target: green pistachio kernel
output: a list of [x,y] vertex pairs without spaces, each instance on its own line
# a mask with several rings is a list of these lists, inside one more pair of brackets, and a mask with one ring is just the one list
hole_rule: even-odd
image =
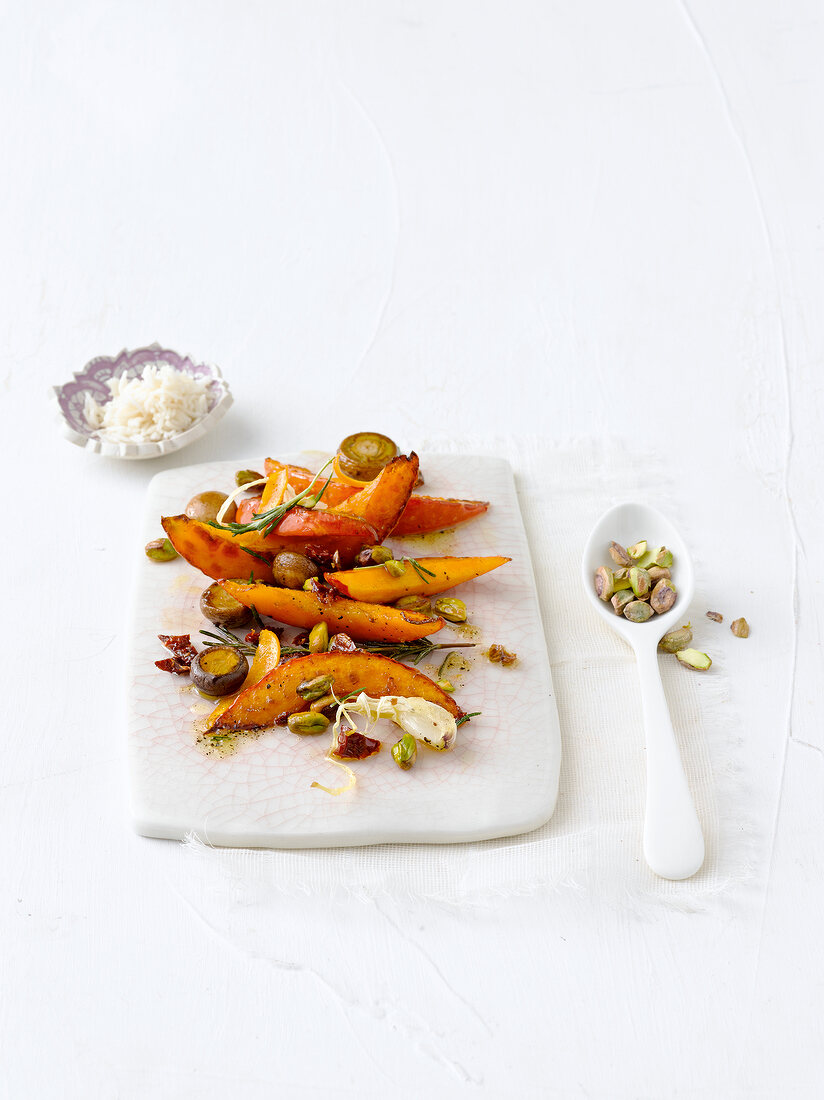
[[629,578],[631,588],[637,599],[642,599],[649,594],[651,581],[649,573],[646,569],[635,566],[630,571]]
[[411,734],[407,733],[391,748],[391,753],[394,760],[399,767],[404,770],[408,770],[414,765],[417,755],[417,744],[415,739]]
[[653,616],[654,612],[647,602],[638,600],[634,600],[626,604],[623,610],[624,617],[629,620],[635,622],[646,622]]
[[235,477],[235,483],[238,488],[253,482],[263,480],[263,475],[256,471],[252,470],[241,470],[236,472]]
[[596,570],[594,581],[594,585],[596,594],[601,600],[606,601],[610,600],[615,591],[615,581],[613,572],[607,567],[603,566]]
[[173,545],[168,538],[164,538],[151,541],[145,547],[145,554],[150,560],[160,562],[165,562],[173,560],[179,556]]
[[685,666],[698,671],[706,671],[712,666],[712,660],[707,654],[690,648],[676,652],[677,659]]
[[467,616],[467,609],[464,601],[456,598],[441,598],[434,601],[434,611],[449,622],[458,623],[466,622]]
[[391,549],[381,545],[371,547],[371,559],[373,563],[378,565],[383,564],[393,559],[394,555]]
[[311,702],[321,698],[329,693],[334,681],[333,676],[328,674],[319,676],[309,680],[302,681],[297,688],[297,694],[306,701]]
[[431,611],[431,601],[425,595],[408,595],[402,597],[395,601],[394,606],[399,609],[403,610],[419,612],[427,612]]
[[664,651],[674,654],[689,647],[693,637],[690,623],[664,634],[657,646]]
[[291,732],[303,735],[315,735],[323,732],[329,727],[329,720],[324,714],[310,710],[290,715],[287,720],[287,726]]
[[328,651],[329,641],[329,633],[327,624],[324,621],[313,626],[309,635],[308,646],[310,653],[321,653]]

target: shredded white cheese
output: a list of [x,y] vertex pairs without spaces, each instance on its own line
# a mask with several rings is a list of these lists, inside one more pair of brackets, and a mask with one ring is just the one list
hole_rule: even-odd
[[185,431],[208,412],[208,383],[176,369],[168,363],[147,364],[140,378],[113,378],[107,383],[113,397],[101,406],[90,394],[86,396],[84,414],[88,425],[103,438],[113,442],[155,442],[173,437]]

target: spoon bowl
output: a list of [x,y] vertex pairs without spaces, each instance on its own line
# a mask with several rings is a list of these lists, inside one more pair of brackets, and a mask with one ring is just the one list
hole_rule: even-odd
[[[587,598],[606,623],[626,640],[634,650],[638,666],[644,719],[647,760],[647,789],[644,834],[644,855],[651,868],[662,877],[677,880],[688,878],[701,867],[704,857],[704,841],[677,747],[658,666],[657,645],[662,636],[685,621],[694,593],[694,569],[687,545],[667,518],[650,506],[630,502],[617,505],[606,512],[592,530],[582,556],[582,582]],[[610,601],[601,600],[594,590],[594,576],[599,566],[615,566],[607,548],[613,540],[626,547],[642,538],[646,539],[649,547],[666,546],[673,553],[672,580],[677,592],[675,604],[669,611],[641,623],[632,622],[615,613]]]

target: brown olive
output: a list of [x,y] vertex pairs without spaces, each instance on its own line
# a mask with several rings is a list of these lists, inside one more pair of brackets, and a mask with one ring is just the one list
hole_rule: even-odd
[[236,691],[240,688],[248,673],[249,666],[246,657],[230,646],[214,646],[204,650],[191,662],[190,677],[195,686],[205,693],[214,696],[224,696]]
[[[227,498],[227,494],[214,491],[208,491],[194,495],[186,506],[185,513],[187,517],[204,522],[214,522],[223,504]],[[236,513],[236,506],[233,502],[227,509],[222,522],[229,523],[234,521]]]
[[284,551],[275,556],[272,567],[275,581],[280,586],[292,589],[302,589],[306,581],[312,578],[318,577],[320,572],[317,566],[305,556],[294,552]]
[[244,625],[251,617],[250,610],[226,592],[216,581],[204,591],[200,598],[200,608],[203,615],[211,622],[226,627],[236,627]]

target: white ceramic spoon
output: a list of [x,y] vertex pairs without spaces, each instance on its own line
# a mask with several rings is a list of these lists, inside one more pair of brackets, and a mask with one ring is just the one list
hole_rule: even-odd
[[[704,859],[704,840],[675,740],[667,703],[660,677],[657,644],[663,634],[684,624],[694,592],[694,569],[687,546],[667,519],[653,508],[635,502],[616,505],[602,516],[589,537],[582,559],[582,579],[587,598],[609,626],[623,637],[634,650],[639,670],[647,756],[647,786],[644,837],[644,856],[652,870],[664,878],[678,880],[690,877],[701,867]],[[672,578],[678,594],[674,607],[668,612],[641,623],[634,623],[616,614],[610,602],[599,599],[594,590],[594,574],[600,566],[616,567],[607,550],[612,539],[624,546],[630,545],[645,538],[650,548],[665,545],[673,552]]]

